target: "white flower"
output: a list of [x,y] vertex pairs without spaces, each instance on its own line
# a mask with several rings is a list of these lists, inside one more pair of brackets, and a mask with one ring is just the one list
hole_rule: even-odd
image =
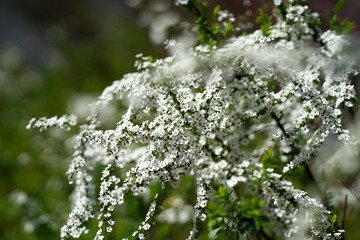
[[248,180],[244,177],[242,176],[232,176],[227,182],[227,184],[229,188],[233,188],[235,186],[240,182],[245,182]]

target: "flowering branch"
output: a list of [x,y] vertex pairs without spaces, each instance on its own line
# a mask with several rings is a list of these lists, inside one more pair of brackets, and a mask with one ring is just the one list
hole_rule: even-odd
[[[75,180],[75,205],[61,233],[62,239],[77,238],[89,231],[84,226],[89,219],[97,217],[99,226],[95,240],[105,239],[105,233],[111,232],[114,221],[112,212],[125,201],[125,196],[130,193],[137,195],[152,182],[175,188],[180,183],[182,176],[190,176],[196,180],[196,201],[194,208],[193,228],[188,239],[199,239],[205,218],[209,220],[209,226],[218,233],[231,232],[240,235],[260,235],[267,240],[275,236],[287,239],[300,238],[342,239],[342,231],[333,220],[331,212],[326,209],[323,204],[308,196],[306,192],[294,188],[291,182],[284,180],[284,176],[303,164],[321,197],[321,190],[306,163],[314,158],[328,135],[335,134],[341,140],[349,140],[349,131],[343,127],[341,120],[343,109],[351,105],[356,95],[350,78],[358,73],[356,62],[352,56],[343,54],[349,44],[345,37],[330,30],[323,32],[318,25],[319,15],[311,12],[305,1],[274,1],[274,17],[277,22],[270,26],[269,18],[264,16],[266,26],[247,35],[230,38],[219,46],[215,38],[218,29],[211,24],[196,7],[198,0],[176,0],[177,4],[186,6],[199,18],[200,30],[207,45],[197,46],[186,51],[182,48],[176,49],[182,43],[172,43],[175,50],[173,56],[158,60],[143,58],[144,62],[137,62],[138,72],[128,74],[105,89],[93,106],[93,113],[88,117],[89,123],[82,125],[76,139],[74,156],[68,171],[70,181]],[[109,103],[120,100],[126,100],[128,107],[113,129],[107,129],[98,116],[96,108],[106,108]],[[142,223],[132,237],[145,239],[144,233],[153,224],[155,215],[161,212],[160,200],[155,198]],[[74,122],[56,119],[38,125],[35,119],[28,126],[42,127],[55,126],[66,128]],[[104,166],[100,179],[100,190],[94,195],[93,172],[96,165]],[[237,197],[233,196],[238,185],[243,185],[244,189]],[[221,213],[211,210],[220,202]],[[272,162],[275,158],[281,161],[277,169]],[[94,205],[100,206],[100,211],[94,212]],[[211,18],[219,17],[217,9]]]

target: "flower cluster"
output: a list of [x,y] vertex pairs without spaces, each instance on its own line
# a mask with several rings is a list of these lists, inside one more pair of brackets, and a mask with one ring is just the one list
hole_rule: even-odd
[[71,127],[71,126],[75,126],[77,123],[77,118],[76,116],[72,114],[73,115],[64,115],[59,118],[55,116],[56,117],[47,118],[43,117],[38,119],[32,118],[26,127],[27,129],[34,128],[39,128],[41,132],[42,131],[47,129],[51,127],[56,127],[62,130],[70,131]]
[[[329,232],[329,211],[320,203],[303,192],[294,188],[290,182],[284,179],[285,174],[312,159],[329,134],[336,134],[341,140],[349,140],[349,132],[343,128],[341,120],[343,108],[351,106],[355,93],[350,77],[356,75],[355,60],[344,53],[348,44],[345,38],[332,31],[321,32],[319,28],[307,23],[317,18],[301,0],[287,3],[275,1],[276,7],[281,6],[283,14],[276,10],[277,23],[271,27],[267,38],[258,30],[248,35],[231,38],[221,46],[210,48],[195,47],[187,51],[175,51],[173,56],[163,60],[138,63],[139,72],[128,74],[105,89],[95,103],[88,124],[82,125],[76,139],[75,152],[68,173],[70,180],[75,182],[74,207],[61,233],[62,239],[77,238],[88,231],[84,224],[91,218],[98,217],[100,226],[95,239],[103,239],[106,232],[111,231],[113,223],[112,214],[116,206],[122,205],[128,193],[138,194],[153,181],[159,181],[165,189],[166,185],[176,187],[184,174],[196,177],[197,200],[195,205],[194,227],[187,239],[198,239],[202,224],[206,218],[206,209],[210,196],[210,183],[222,183],[230,189],[235,188],[239,183],[251,185],[255,182],[261,182],[260,195],[267,201],[262,210],[277,226],[277,234],[290,238],[298,235],[306,236],[307,228],[300,228],[296,223],[304,215],[312,235],[325,239],[341,239],[341,231]],[[127,110],[113,129],[104,129],[96,111],[119,99],[128,103]],[[277,174],[273,168],[265,168],[260,161],[262,153],[270,147],[276,149],[285,166]],[[32,120],[29,125],[45,129],[50,126],[57,126],[67,129],[69,125],[74,125],[72,118]],[[133,235],[144,240],[144,231],[148,230],[153,222],[149,222],[157,205],[155,201],[151,206],[145,220]],[[93,182],[94,165],[103,165],[100,190],[97,195]],[[94,211],[94,205],[100,205],[100,214]],[[174,1],[180,5],[190,1]]]

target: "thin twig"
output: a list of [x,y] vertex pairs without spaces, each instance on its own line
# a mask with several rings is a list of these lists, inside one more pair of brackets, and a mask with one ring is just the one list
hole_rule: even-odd
[[[315,178],[309,166],[306,162],[303,162],[303,166],[304,164],[306,174],[308,175],[314,185],[319,196],[324,200],[324,196],[323,191],[322,191],[318,182]],[[289,140],[290,140],[290,135],[286,132],[285,128],[278,117],[273,113],[271,113],[271,116],[275,121],[277,125],[285,137]],[[289,142],[290,147],[291,147],[294,149],[296,149],[295,145],[291,142]]]
[[343,185],[343,186],[349,190],[355,197],[355,199],[356,197],[359,202],[360,200],[360,194],[357,193],[353,188],[354,187],[349,186],[351,187],[347,186],[344,182]]
[[262,229],[259,231],[262,237],[267,240],[272,240],[272,238]]
[[[287,139],[290,139],[290,137],[288,133],[286,131],[284,127],[280,121],[280,117],[279,119],[274,113],[271,113],[271,116],[275,121],[278,127],[279,127],[283,134]],[[292,145],[294,144],[290,143],[291,146],[294,146]]]
[[345,229],[345,223],[347,210],[348,204],[348,196],[346,193],[344,203],[343,217],[342,220],[342,229]]
[[315,178],[309,166],[306,162],[303,162],[303,165],[307,174],[311,180],[314,185],[316,189],[316,190],[320,196],[322,200],[323,198],[323,201],[325,197],[323,192],[319,184],[318,185],[318,181]]

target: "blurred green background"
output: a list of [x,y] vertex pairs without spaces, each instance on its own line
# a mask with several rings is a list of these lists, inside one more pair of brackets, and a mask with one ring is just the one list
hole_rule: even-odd
[[54,131],[39,134],[38,132],[24,129],[32,117],[60,115],[75,111],[79,114],[107,86],[127,72],[135,71],[133,65],[137,53],[152,54],[156,52],[150,43],[146,29],[139,26],[136,21],[136,13],[127,7],[124,1],[65,0],[59,1],[37,0],[0,0],[0,7],[0,214],[0,240],[21,239],[59,239],[59,229],[64,222],[69,211],[69,198],[72,188],[67,183],[65,174],[71,155],[71,147],[68,139],[70,135]]
[[[65,133],[54,130],[42,133],[32,130],[26,130],[26,125],[31,118],[36,117],[60,115],[75,112],[80,118],[86,116],[87,105],[99,95],[106,86],[126,73],[134,71],[135,54],[141,53],[158,57],[164,56],[163,48],[152,44],[161,42],[161,30],[158,23],[151,25],[149,19],[157,17],[148,12],[128,7],[124,0],[80,0],[76,1],[70,0],[51,1],[47,0],[0,0],[0,7],[0,235],[0,240],[59,239],[60,228],[64,223],[70,208],[69,197],[73,188],[67,182],[65,173],[72,154],[71,133]],[[152,239],[185,239],[191,227],[191,204],[194,200],[193,180],[186,178],[178,191],[171,192],[164,205],[173,211],[161,220],[167,224],[156,226],[152,231]],[[117,227],[109,239],[117,239],[129,235],[143,219],[151,200],[139,197],[129,196],[130,200],[119,213]],[[171,0],[164,0],[162,5],[143,5],[154,12],[166,12],[173,25],[179,21],[178,17],[174,12]],[[224,8],[232,9],[240,4],[236,1],[225,1]],[[317,1],[316,7],[320,9],[331,1]],[[355,8],[347,8],[347,14],[352,15]],[[180,213],[183,213],[182,222],[178,221]],[[91,235],[80,239],[93,239]]]

